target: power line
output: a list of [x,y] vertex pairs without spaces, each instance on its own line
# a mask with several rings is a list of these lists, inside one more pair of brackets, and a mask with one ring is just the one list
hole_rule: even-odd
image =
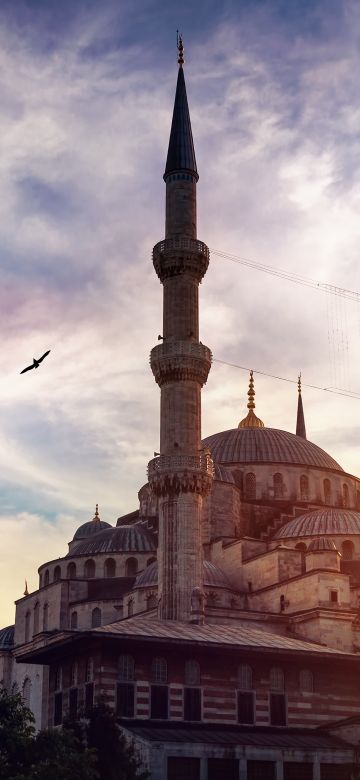
[[[225,365],[247,371],[253,370],[253,373],[286,382],[296,384],[298,380],[283,377],[278,375],[274,375],[263,371],[254,369],[219,359],[213,357],[213,362]],[[360,400],[360,393],[350,390],[348,391],[342,388],[330,387],[323,387],[312,384],[302,382],[302,387],[306,387],[330,393]]]
[[244,257],[231,254],[210,247],[211,253],[226,260],[240,264],[277,277],[286,279],[300,285],[313,288],[326,293],[360,303],[360,293],[355,291],[340,287],[329,283],[321,282],[302,276],[299,274],[263,264]]

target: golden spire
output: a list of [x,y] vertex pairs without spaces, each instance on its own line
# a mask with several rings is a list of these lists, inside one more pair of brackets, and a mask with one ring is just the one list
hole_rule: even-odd
[[98,503],[96,503],[96,505],[95,514],[93,519],[94,521],[98,521],[100,520],[98,508]]
[[247,407],[249,411],[246,417],[239,423],[238,428],[248,428],[246,427],[263,428],[265,424],[256,416],[253,410],[255,409],[255,394],[253,374],[253,369],[250,372],[250,377],[248,395],[248,400]]
[[182,36],[177,30],[177,39],[178,59],[178,64],[182,66],[184,63],[184,48]]

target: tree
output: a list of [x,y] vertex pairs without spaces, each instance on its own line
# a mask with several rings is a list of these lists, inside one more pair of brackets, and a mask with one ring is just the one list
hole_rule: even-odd
[[86,741],[88,748],[96,749],[97,757],[97,764],[100,780],[146,780],[151,776],[143,767],[133,743],[128,743],[118,723],[115,715],[105,703],[99,703],[91,712],[85,727]]
[[31,746],[35,731],[34,724],[34,717],[30,710],[25,706],[20,694],[12,695],[8,695],[5,689],[1,687],[0,692],[0,779],[11,778],[15,775],[24,771],[29,764]]

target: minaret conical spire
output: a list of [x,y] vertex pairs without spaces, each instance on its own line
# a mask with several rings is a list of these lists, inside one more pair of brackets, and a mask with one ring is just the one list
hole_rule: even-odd
[[169,144],[164,176],[165,182],[171,174],[178,173],[188,174],[194,176],[197,182],[198,176],[189,110],[183,69],[184,57],[184,50],[182,37],[178,36],[178,61],[179,67]]
[[296,431],[296,435],[306,439],[306,431],[302,399],[301,390],[301,372],[298,377],[298,399],[297,416]]

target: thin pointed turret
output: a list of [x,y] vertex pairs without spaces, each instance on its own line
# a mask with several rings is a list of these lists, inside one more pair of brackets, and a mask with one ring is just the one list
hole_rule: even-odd
[[189,110],[183,69],[184,57],[184,49],[181,35],[178,39],[178,61],[179,67],[173,114],[164,178],[165,182],[171,174],[186,174],[195,177],[197,182],[198,176]]
[[298,377],[298,399],[297,416],[296,431],[296,435],[306,439],[306,431],[302,399],[301,388],[301,372]]

